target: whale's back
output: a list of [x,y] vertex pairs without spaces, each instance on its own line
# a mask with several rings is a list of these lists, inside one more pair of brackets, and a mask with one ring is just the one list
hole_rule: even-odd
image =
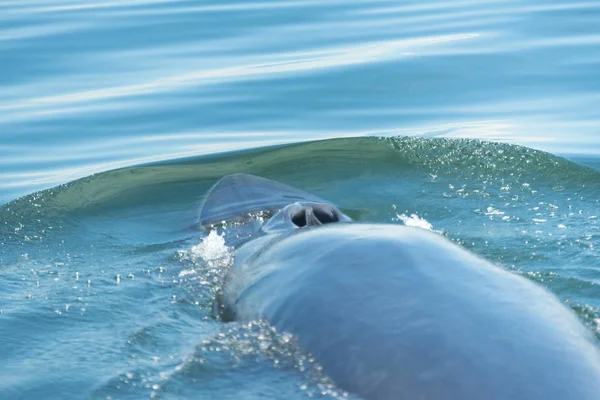
[[600,395],[600,355],[588,332],[569,309],[547,290],[522,277],[490,264],[438,235],[420,229],[389,225],[333,224],[297,233],[263,246],[257,257],[237,266],[225,291],[225,299],[241,320],[266,318],[279,330],[293,333],[303,348],[312,354],[337,385],[370,400],[420,399],[425,400],[597,400]]

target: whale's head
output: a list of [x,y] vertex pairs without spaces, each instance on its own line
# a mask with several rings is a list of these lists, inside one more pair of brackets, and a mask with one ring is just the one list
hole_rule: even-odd
[[263,232],[268,233],[279,233],[290,232],[299,229],[318,226],[338,222],[348,222],[352,219],[347,216],[334,206],[324,202],[296,202],[286,206],[276,213],[262,228]]

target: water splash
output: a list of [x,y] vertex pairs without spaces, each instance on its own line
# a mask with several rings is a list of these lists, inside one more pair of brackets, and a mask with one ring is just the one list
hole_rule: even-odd
[[396,214],[397,220],[403,222],[405,226],[414,227],[434,232],[441,233],[441,231],[434,230],[432,224],[425,219],[420,217],[416,214],[412,213],[409,217],[405,214]]
[[175,257],[187,267],[181,270],[178,275],[179,279],[188,293],[190,300],[197,306],[206,309],[209,313],[213,311],[214,303],[222,288],[226,276],[233,264],[233,249],[225,244],[224,234],[219,234],[216,230],[212,230],[198,244],[193,246],[188,250],[179,250]]

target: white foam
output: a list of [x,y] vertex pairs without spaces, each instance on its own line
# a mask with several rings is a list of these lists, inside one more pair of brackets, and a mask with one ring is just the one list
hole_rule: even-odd
[[502,215],[506,214],[504,212],[494,208],[494,207],[489,206],[491,207],[487,207],[485,214],[486,215],[490,216],[495,215]]
[[201,258],[206,261],[212,261],[220,259],[227,256],[229,252],[229,248],[225,244],[224,237],[213,230],[197,245],[192,247],[190,251],[194,258]]
[[[192,247],[187,251],[179,251],[180,258],[190,260],[195,264],[195,268],[188,270],[182,270],[179,274],[180,278],[201,273],[213,272],[220,276],[216,271],[223,271],[233,263],[233,250],[225,244],[224,235],[220,235],[213,229],[200,243]],[[195,269],[200,265],[200,269]]]
[[431,231],[434,231],[431,223],[415,214],[411,214],[410,217],[404,214],[396,214],[398,220],[403,222],[405,226],[415,227]]

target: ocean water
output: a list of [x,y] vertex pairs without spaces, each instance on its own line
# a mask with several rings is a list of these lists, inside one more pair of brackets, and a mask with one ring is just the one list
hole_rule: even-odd
[[268,145],[327,138],[372,135],[404,135],[464,137],[519,143],[555,153],[599,153],[600,65],[599,1],[540,1],[528,0],[422,2],[377,0],[359,1],[265,0],[224,2],[183,0],[5,0],[0,3],[0,201],[4,202],[37,190],[102,171],[142,163]]
[[493,262],[552,290],[600,338],[600,18],[599,1],[452,1],[448,2],[352,1],[259,1],[220,2],[181,0],[67,1],[5,0],[0,3],[0,294],[0,397],[9,399],[126,398],[304,399],[345,397],[291,338],[261,322],[245,325],[221,322],[214,312],[214,300],[233,254],[221,238],[198,227],[198,209],[207,190],[226,173],[248,172],[283,182],[333,201],[356,220],[409,225],[434,230]]

